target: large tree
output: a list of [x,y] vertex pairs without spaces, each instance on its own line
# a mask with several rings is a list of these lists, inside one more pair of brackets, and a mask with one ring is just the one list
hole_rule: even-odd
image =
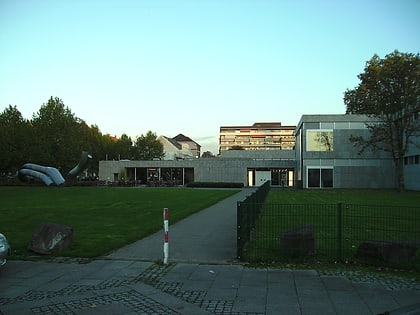
[[382,59],[376,54],[367,62],[363,73],[358,75],[360,82],[358,86],[353,89],[348,89],[344,95],[344,102],[347,108],[347,114],[364,114],[370,117],[372,122],[366,124],[370,132],[370,138],[352,137],[350,140],[360,147],[360,151],[370,148],[375,151],[380,150],[390,152],[394,161],[396,172],[397,184],[400,190],[404,189],[404,178],[403,165],[404,157],[411,145],[419,147],[418,142],[414,139],[420,136],[419,114],[420,110],[420,87],[419,83],[420,71],[420,61],[419,54],[403,53],[396,50]]
[[134,144],[133,149],[133,159],[144,160],[151,160],[155,158],[163,158],[165,154],[164,153],[163,147],[162,143],[157,140],[156,134],[149,130],[146,135],[142,135],[137,138]]
[[75,116],[68,107],[64,105],[63,101],[57,97],[51,97],[46,104],[43,104],[38,112],[32,116],[32,123],[36,137],[37,151],[37,159],[36,163],[55,167],[67,171],[74,166],[80,157],[80,153],[85,150],[86,141],[83,136],[85,135],[82,127],[84,122]]

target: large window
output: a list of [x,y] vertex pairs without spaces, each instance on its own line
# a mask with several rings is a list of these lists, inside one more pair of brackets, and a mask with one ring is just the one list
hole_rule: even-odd
[[333,130],[307,130],[307,131],[306,143],[307,151],[333,151]]
[[333,187],[333,169],[331,168],[308,168],[308,188],[316,188]]

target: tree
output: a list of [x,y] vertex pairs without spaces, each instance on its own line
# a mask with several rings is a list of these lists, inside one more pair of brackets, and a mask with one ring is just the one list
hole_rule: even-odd
[[131,153],[133,144],[131,138],[125,134],[122,134],[120,138],[118,140],[116,144],[118,154],[120,159],[131,159]]
[[163,147],[162,143],[157,140],[156,134],[149,130],[146,135],[142,135],[137,138],[133,147],[133,159],[142,160],[151,160],[155,158],[159,158],[159,159],[163,158],[165,154],[164,155]]
[[201,157],[204,158],[213,158],[216,156],[210,151],[206,151],[204,152],[203,152]]
[[369,148],[375,151],[380,150],[390,152],[395,165],[397,184],[400,190],[404,189],[403,159],[410,145],[420,146],[413,140],[420,135],[420,127],[418,116],[420,109],[420,88],[419,84],[420,70],[420,61],[419,54],[401,53],[397,50],[381,59],[378,55],[374,55],[366,64],[364,72],[358,75],[360,82],[358,86],[353,89],[346,90],[344,97],[344,102],[347,107],[347,114],[364,114],[372,118],[372,122],[366,124],[371,133],[369,138],[351,136],[350,140],[360,147],[360,153]]
[[37,160],[33,162],[49,166],[53,166],[66,171],[72,168],[79,159],[81,151],[86,150],[83,146],[81,136],[81,127],[82,121],[73,114],[69,108],[65,106],[62,100],[57,97],[51,97],[46,104],[43,104],[37,114],[33,115],[32,122],[36,139],[36,150]]
[[118,140],[116,136],[111,136],[110,134],[107,134],[103,135],[101,140],[102,144],[102,150],[101,159],[110,160],[117,160],[119,159],[119,155],[117,151],[117,144]]
[[16,171],[29,157],[28,155],[32,140],[29,122],[22,117],[22,115],[16,106],[9,105],[0,115],[0,172],[3,173]]

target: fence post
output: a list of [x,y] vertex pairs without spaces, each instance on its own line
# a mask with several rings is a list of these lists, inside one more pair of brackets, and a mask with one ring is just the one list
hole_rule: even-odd
[[169,212],[168,208],[164,208],[163,211],[163,219],[164,225],[163,223],[164,229],[164,239],[163,252],[164,256],[163,263],[166,265],[168,263],[169,247]]
[[339,202],[337,205],[337,238],[338,244],[337,242],[338,258],[337,256],[338,261],[342,261],[343,257],[343,243],[342,245],[343,237],[343,219],[342,206],[342,202]]
[[240,261],[242,257],[242,221],[243,221],[242,217],[242,213],[241,202],[239,201],[237,201],[237,257]]

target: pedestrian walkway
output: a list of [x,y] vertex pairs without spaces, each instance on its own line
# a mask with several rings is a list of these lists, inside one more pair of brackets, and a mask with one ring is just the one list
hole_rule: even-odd
[[[237,201],[241,201],[254,192],[255,188],[245,188],[240,192],[221,201],[208,208],[203,210],[188,217],[174,225],[171,225],[171,210],[169,204],[169,261],[175,262],[212,263],[229,263],[236,260],[236,213]],[[114,259],[132,259],[150,261],[155,261],[162,260],[163,254],[163,245],[164,237],[163,230],[134,243],[124,247],[108,255],[107,258]]]
[[[170,228],[171,245],[169,264],[158,263],[162,258],[163,234],[159,233],[101,258],[87,263],[31,261],[9,261],[0,270],[0,314],[119,314],[123,315],[140,314],[187,314],[249,315],[278,314],[296,315],[317,314],[373,314],[407,315],[420,314],[420,284],[416,283],[409,286],[386,286],[383,281],[371,280],[367,282],[352,281],[340,275],[323,275],[314,270],[300,270],[265,268],[250,268],[235,261],[235,219],[236,199],[240,200],[251,191],[245,188],[242,192],[223,201],[214,206],[176,224]],[[210,239],[218,240],[213,245]],[[218,246],[226,240],[225,246]],[[195,237],[185,237],[188,233]]]
[[5,315],[44,314],[189,314],[197,315],[204,314],[234,315],[281,314],[293,315],[312,314],[336,314],[363,315],[380,314],[407,306],[414,312],[395,311],[389,314],[420,314],[420,304],[409,306],[420,302],[420,290],[387,290],[379,283],[356,283],[339,276],[320,276],[315,270],[252,269],[242,265],[221,264],[173,263],[166,265],[150,262],[127,260],[96,260],[86,264],[19,261],[10,261],[0,272],[0,313]]

